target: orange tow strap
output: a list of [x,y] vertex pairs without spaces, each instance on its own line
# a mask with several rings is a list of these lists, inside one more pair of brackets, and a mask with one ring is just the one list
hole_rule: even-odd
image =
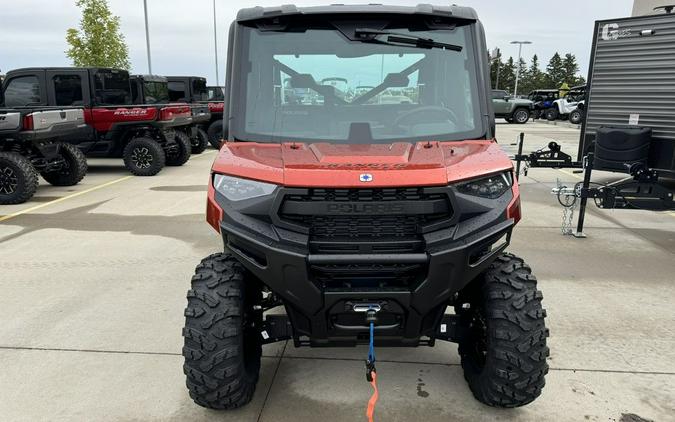
[[368,422],[374,422],[373,416],[375,408],[376,403],[379,397],[378,386],[377,388],[376,380],[377,376],[375,371],[371,372],[372,380],[370,383],[372,387],[373,387],[374,391],[368,403],[366,414],[367,418],[368,418]]

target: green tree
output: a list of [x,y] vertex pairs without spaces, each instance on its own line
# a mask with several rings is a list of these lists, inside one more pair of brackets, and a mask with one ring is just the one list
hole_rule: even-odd
[[529,67],[526,72],[526,77],[524,78],[522,91],[524,94],[528,93],[533,90],[546,88],[545,73],[541,71],[540,67],[539,58],[535,53],[532,58]]
[[[518,72],[518,94],[527,93],[526,88],[524,84],[527,80],[528,75],[527,74],[528,70],[527,65],[524,59],[520,58],[519,60],[517,72]],[[514,83],[515,86],[515,80]]]
[[128,55],[128,48],[120,31],[120,18],[112,14],[106,0],[77,0],[76,5],[82,9],[82,17],[78,29],[71,28],[67,30],[66,40],[70,47],[66,52],[67,56],[72,60],[74,66],[114,67],[128,70],[130,66]]
[[562,60],[560,54],[556,52],[549,62],[546,69],[546,82],[549,88],[558,88],[564,80],[565,74]]
[[578,76],[579,66],[577,63],[576,58],[573,54],[567,53],[564,58],[562,62],[563,76],[563,81],[566,82],[572,86],[579,84],[579,79],[583,79]]
[[513,57],[509,57],[507,61],[502,65],[500,72],[500,77],[499,88],[505,90],[512,94],[515,86],[515,74],[516,66]]

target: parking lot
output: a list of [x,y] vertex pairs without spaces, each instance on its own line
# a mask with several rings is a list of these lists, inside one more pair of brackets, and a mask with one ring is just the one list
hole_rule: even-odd
[[[205,410],[192,403],[185,388],[181,357],[183,310],[190,277],[199,259],[222,248],[221,238],[203,221],[209,167],[216,153],[212,148],[180,167],[168,167],[155,177],[130,177],[119,159],[91,159],[88,176],[78,186],[59,188],[42,183],[34,199],[22,205],[0,206],[0,419],[9,421],[64,420],[224,420],[241,421],[362,420],[371,389],[364,376],[365,347],[346,349],[295,349],[290,342],[265,347],[260,383],[253,402],[239,411],[221,413]],[[542,397],[529,406],[513,410],[487,408],[473,398],[463,378],[455,344],[439,344],[434,348],[377,350],[380,397],[375,416],[382,421],[478,421],[507,420],[530,421],[675,421],[675,214],[669,212],[603,211],[590,205],[586,223],[586,240],[561,236],[562,209],[550,192],[557,179],[573,184],[581,177],[569,171],[540,169],[521,179],[524,218],[514,233],[510,250],[526,259],[538,277],[548,313],[550,370]],[[538,149],[554,139],[575,155],[579,130],[540,123],[517,125],[497,124],[499,142],[511,153],[519,131],[526,132],[525,151]]]

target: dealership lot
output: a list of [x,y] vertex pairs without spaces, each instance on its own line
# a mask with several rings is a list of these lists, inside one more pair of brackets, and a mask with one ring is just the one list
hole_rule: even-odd
[[[92,159],[87,179],[75,187],[57,188],[43,183],[32,202],[0,209],[0,420],[235,420],[239,421],[312,420],[361,420],[371,391],[364,376],[365,349],[295,349],[292,344],[278,344],[265,347],[261,380],[253,402],[238,412],[215,413],[194,405],[187,395],[182,372],[181,333],[185,295],[194,266],[205,256],[222,248],[221,240],[203,220],[208,170],[216,152],[208,150],[181,167],[167,168],[152,179],[128,176],[119,159]],[[542,397],[528,407],[512,410],[488,408],[474,400],[463,379],[455,344],[439,344],[436,348],[378,349],[380,398],[376,413],[379,420],[477,421],[484,420],[628,421],[633,416],[656,421],[675,420],[675,284],[675,214],[638,211],[601,211],[590,205],[586,224],[587,240],[561,236],[562,209],[549,191],[559,179],[568,184],[577,182],[580,176],[569,171],[540,169],[521,179],[524,218],[513,237],[510,251],[526,258],[539,278],[550,329],[551,368]],[[498,141],[511,153],[520,130],[526,132],[525,151],[541,148],[554,139],[575,156],[579,130],[540,123],[517,125],[498,124]]]

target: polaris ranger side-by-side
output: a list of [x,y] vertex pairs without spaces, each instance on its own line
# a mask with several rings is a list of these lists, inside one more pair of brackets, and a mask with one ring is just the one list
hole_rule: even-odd
[[[475,398],[491,406],[512,407],[528,404],[540,395],[548,368],[544,309],[536,279],[525,261],[505,251],[521,214],[519,193],[511,160],[496,143],[484,30],[473,9],[455,6],[337,5],[305,8],[287,5],[276,8],[241,9],[230,31],[225,99],[229,128],[226,140],[213,165],[207,199],[207,221],[222,235],[226,251],[208,256],[197,266],[187,298],[183,355],[188,391],[195,402],[208,408],[232,409],[250,402],[258,380],[262,344],[289,339],[297,347],[371,345],[371,352],[379,346],[432,346],[439,340],[458,342],[464,375]],[[284,101],[285,79],[291,87],[312,90],[322,100],[310,104]],[[410,103],[369,102],[387,89],[405,91]],[[320,81],[328,77],[345,78],[350,92],[361,86],[360,94],[345,96]],[[374,379],[374,353],[368,355],[367,375]],[[283,306],[285,314],[265,312]]]
[[[19,69],[8,72],[3,85],[3,91],[18,89],[15,108],[28,108],[36,106],[83,106],[86,125],[77,134],[68,136],[69,142],[75,143],[87,156],[122,157],[127,168],[135,175],[148,176],[157,174],[165,165],[182,166],[190,157],[190,140],[185,136],[176,136],[178,128],[190,125],[192,120],[191,111],[189,105],[132,105],[132,97],[128,71],[103,68],[31,68]],[[19,89],[24,81],[31,81],[32,89]]]
[[[206,132],[210,143],[215,149],[219,149],[223,131],[223,99],[217,99],[219,92],[211,87],[207,87],[205,78],[194,76],[168,76],[169,86],[169,93],[171,101],[180,102],[185,102],[202,107],[206,106],[210,115],[208,119],[202,122],[202,127]],[[222,89],[219,94],[222,95]]]
[[[167,78],[162,76],[150,75],[132,75],[130,78],[132,95],[134,104],[171,104]],[[191,125],[182,127],[176,130],[176,136],[184,137],[187,136],[190,141],[192,154],[200,154],[205,150],[208,144],[208,138],[206,132],[202,129],[202,125],[210,120],[210,114],[206,105],[200,104],[191,104],[192,118]]]
[[3,108],[17,104],[17,96],[22,96],[24,91],[29,91],[35,100],[39,100],[40,94],[30,80],[23,80],[21,84],[15,84],[8,92],[8,104],[5,104],[2,88],[0,91],[0,205],[23,203],[33,197],[38,185],[38,172],[49,183],[56,186],[71,186],[80,182],[87,172],[87,162],[81,151],[73,145],[66,142],[59,142],[58,138],[67,139],[85,125],[83,108],[34,107],[21,109]]

